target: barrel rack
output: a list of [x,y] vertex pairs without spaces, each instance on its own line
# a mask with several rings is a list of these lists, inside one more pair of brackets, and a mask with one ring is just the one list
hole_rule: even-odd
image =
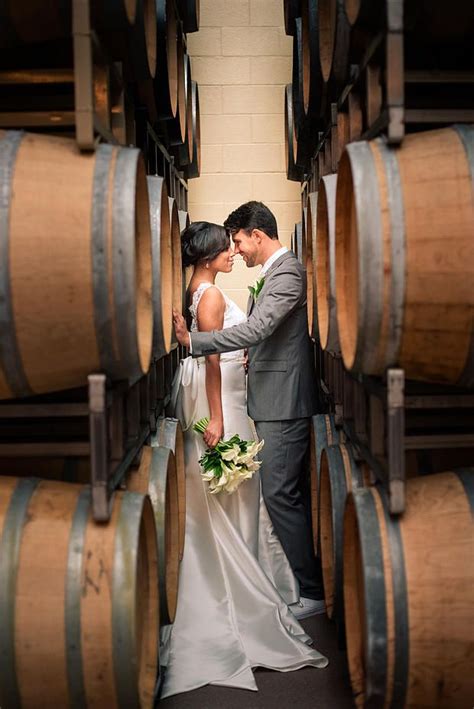
[[[471,57],[462,70],[455,66],[456,62],[444,53],[445,68],[434,69],[417,54],[415,25],[404,0],[387,0],[380,4],[378,21],[366,30],[354,64],[353,48],[349,49],[348,35],[340,34],[348,66],[345,84],[337,86],[337,79],[326,83],[327,104],[319,119],[313,119],[317,137],[312,144],[305,168],[292,162],[296,157],[295,147],[290,150],[287,177],[301,183],[302,215],[307,206],[309,194],[317,191],[320,178],[336,172],[345,146],[354,140],[370,140],[382,134],[390,145],[400,145],[406,133],[440,127],[454,123],[474,122],[474,64]],[[374,476],[387,489],[391,514],[403,513],[405,506],[406,459],[407,453],[422,460],[427,473],[432,467],[429,451],[458,450],[459,465],[472,465],[474,461],[474,393],[472,389],[445,386],[407,380],[403,369],[388,369],[383,379],[353,374],[345,370],[341,355],[323,351],[319,345],[316,328],[313,334],[316,370],[319,374],[320,399],[334,416],[336,425],[353,444],[355,457],[369,464]],[[292,243],[297,254],[302,242],[302,222],[295,225]]]
[[436,471],[428,452],[450,449],[457,452],[462,463],[474,460],[474,393],[469,390],[406,380],[403,369],[388,369],[384,379],[352,374],[345,370],[340,356],[320,352],[320,383],[328,408],[334,413],[336,426],[343,430],[353,446],[356,459],[366,461],[377,479],[388,489],[391,514],[401,514],[405,507],[405,481],[410,472],[406,470],[406,454],[412,452],[414,465],[419,459],[425,472]]
[[[326,124],[319,132],[309,171],[304,176],[303,189],[307,184],[314,187],[321,176],[337,171],[337,166],[346,143],[356,140],[368,140],[383,134],[391,144],[400,144],[408,128],[417,130],[456,123],[474,122],[474,102],[472,88],[474,84],[474,69],[463,70],[453,69],[440,70],[405,67],[403,0],[386,1],[386,26],[374,31],[359,63],[350,65],[348,82],[341,91],[336,101],[330,101]],[[466,87],[470,87],[471,101],[466,101]]]
[[0,404],[0,416],[2,432],[0,440],[0,457],[8,468],[8,458],[65,458],[64,477],[75,482],[77,461],[82,458],[90,461],[90,479],[92,490],[93,516],[96,521],[108,521],[110,514],[110,501],[113,490],[119,487],[127,470],[133,462],[139,460],[141,448],[157,430],[157,418],[164,415],[170,398],[172,378],[180,357],[179,347],[175,346],[168,355],[152,363],[148,374],[130,386],[127,382],[108,382],[104,374],[91,374],[86,388],[20,400]]
[[[135,96],[126,79],[122,62],[111,60],[107,47],[91,20],[91,0],[72,0],[72,41],[58,43],[59,64],[69,63],[67,68],[57,66],[54,47],[47,50],[41,60],[47,65],[38,68],[35,50],[1,50],[0,84],[5,90],[0,111],[0,128],[21,128],[37,130],[75,138],[80,150],[93,151],[100,142],[136,146],[143,151],[148,174],[164,177],[169,196],[175,199],[179,210],[187,211],[187,182],[166,145],[166,126],[160,134],[160,124],[152,126],[146,107]],[[128,468],[139,461],[142,447],[156,431],[158,417],[165,415],[170,396],[172,379],[182,353],[180,346],[174,341],[169,353],[152,362],[148,373],[136,382],[112,382],[102,373],[91,374],[82,388],[0,403],[0,455],[6,472],[13,458],[51,458],[64,460],[63,480],[77,481],[77,461],[89,462],[86,475],[82,474],[80,482],[91,482],[93,518],[100,523],[110,519],[112,493],[121,485]]]

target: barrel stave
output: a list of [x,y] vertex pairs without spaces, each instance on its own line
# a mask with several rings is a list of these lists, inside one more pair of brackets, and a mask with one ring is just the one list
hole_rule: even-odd
[[152,261],[154,326],[153,337],[153,358],[158,358],[168,353],[171,349],[172,331],[172,283],[173,273],[169,205],[167,188],[164,178],[156,176],[147,176],[150,205],[150,215],[152,239]]
[[127,489],[149,495],[153,507],[156,529],[158,553],[158,583],[160,603],[160,619],[163,624],[172,623],[176,612],[178,587],[180,546],[179,535],[178,492],[175,458],[171,450],[163,446],[150,447],[144,446],[140,466],[128,474],[127,481]]
[[336,252],[335,233],[336,185],[337,175],[329,175],[321,178],[318,190],[317,224],[316,231],[316,267],[318,322],[319,337],[322,348],[336,354],[340,353],[337,323],[335,250]]
[[178,419],[172,418],[160,418],[157,427],[156,441],[157,445],[169,448],[173,453],[175,457],[177,485],[178,503],[179,537],[179,557],[182,561],[184,550],[186,514],[186,475],[184,453],[184,441],[182,429]]

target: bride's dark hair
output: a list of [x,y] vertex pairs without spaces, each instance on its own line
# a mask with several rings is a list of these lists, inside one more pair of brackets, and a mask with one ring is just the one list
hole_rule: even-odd
[[181,237],[182,261],[184,267],[194,265],[202,260],[212,260],[222,252],[228,249],[230,244],[230,238],[223,226],[203,221],[198,221],[193,223],[182,232]]

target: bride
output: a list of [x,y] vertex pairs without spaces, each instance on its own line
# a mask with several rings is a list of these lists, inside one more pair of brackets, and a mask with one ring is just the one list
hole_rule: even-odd
[[[247,415],[245,361],[244,350],[196,359],[188,358],[182,361],[174,385],[176,413],[184,428],[187,502],[184,557],[181,563],[177,612],[174,624],[162,630],[160,657],[164,675],[161,698],[192,690],[207,684],[257,690],[252,668],[257,666],[280,671],[292,671],[308,665],[321,668],[327,666],[327,659],[310,646],[311,641],[287,606],[299,600],[298,587],[283,550],[274,532],[261,494],[259,473],[243,482],[235,492],[210,495],[200,473],[199,459],[206,447],[214,447],[221,438],[226,439],[237,433],[244,440],[254,440],[254,433]],[[192,330],[219,330],[245,321],[245,314],[215,284],[216,274],[232,272],[233,253],[224,227],[205,222],[195,222],[182,233],[183,265],[195,267],[187,292]],[[193,431],[192,425],[203,416],[211,419],[203,436]]]

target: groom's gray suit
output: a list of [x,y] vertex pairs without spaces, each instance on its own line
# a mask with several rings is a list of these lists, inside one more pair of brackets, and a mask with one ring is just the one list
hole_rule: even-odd
[[291,251],[278,258],[269,268],[256,303],[249,298],[248,321],[221,331],[191,333],[192,353],[194,357],[246,348],[249,352],[248,385],[248,414],[255,422],[259,438],[264,439],[261,472],[263,494],[274,527],[300,585],[301,596],[317,599],[323,598],[312,551],[312,539],[304,502],[301,493],[309,435],[309,418],[316,412],[315,377],[310,342],[307,329],[306,298],[306,272]]

